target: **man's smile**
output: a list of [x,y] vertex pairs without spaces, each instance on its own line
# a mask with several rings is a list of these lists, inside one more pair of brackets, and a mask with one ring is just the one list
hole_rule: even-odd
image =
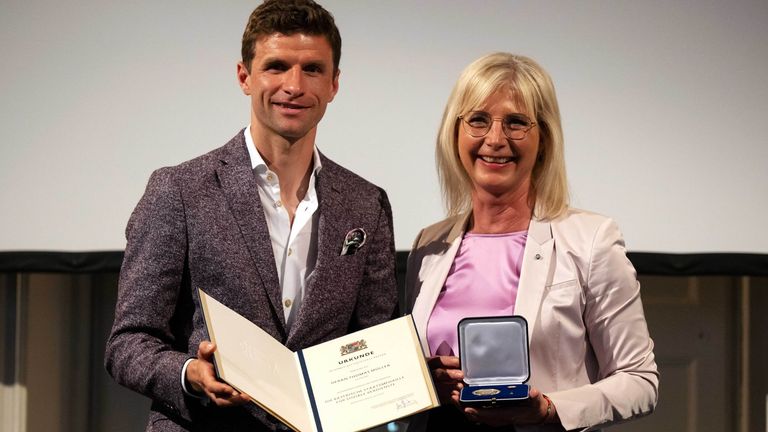
[[290,109],[294,109],[298,110],[303,109],[309,108],[308,107],[304,105],[291,102],[273,102],[273,104],[283,108]]

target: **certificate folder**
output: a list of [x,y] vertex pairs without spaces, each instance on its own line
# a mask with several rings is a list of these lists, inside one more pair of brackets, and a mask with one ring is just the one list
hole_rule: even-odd
[[439,403],[412,318],[406,316],[295,352],[291,351],[260,328],[202,291],[198,291],[210,340],[218,346],[214,354],[214,364],[218,377],[240,391],[249,395],[255,403],[279,419],[294,430],[304,432],[350,432],[368,429],[415,413],[437,407]]

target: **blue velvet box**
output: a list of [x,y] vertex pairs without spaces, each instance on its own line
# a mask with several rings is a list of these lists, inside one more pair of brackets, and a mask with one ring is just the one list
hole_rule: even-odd
[[464,386],[460,395],[461,403],[474,406],[491,407],[508,404],[527,399],[529,395],[529,387],[526,383],[530,377],[530,365],[527,322],[523,317],[514,315],[497,317],[475,317],[462,319],[458,324],[459,356],[462,370],[464,374]]

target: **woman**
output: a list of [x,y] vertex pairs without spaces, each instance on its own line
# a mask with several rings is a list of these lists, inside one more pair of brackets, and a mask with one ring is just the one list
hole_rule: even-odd
[[[497,52],[474,61],[463,71],[448,101],[437,140],[437,165],[449,218],[420,231],[408,260],[407,303],[415,320],[442,402],[446,405],[429,413],[428,430],[485,430],[493,427],[514,426],[516,430],[590,429],[652,413],[658,397],[658,373],[642,307],[636,273],[626,255],[623,239],[613,219],[569,207],[559,110],[551,78],[530,58]],[[527,320],[530,348],[530,399],[512,407],[477,409],[460,405],[458,398],[463,378],[458,357],[456,325],[465,316],[523,315]]]

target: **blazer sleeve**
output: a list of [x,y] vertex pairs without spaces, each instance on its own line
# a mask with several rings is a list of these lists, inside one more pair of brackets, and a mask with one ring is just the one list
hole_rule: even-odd
[[370,244],[364,247],[370,248],[365,258],[365,266],[350,330],[361,329],[387,321],[397,316],[397,285],[395,273],[395,250],[393,230],[393,220],[391,206],[386,193],[383,189],[379,188],[379,209],[376,224],[376,231],[369,234]]
[[590,344],[598,365],[598,377],[594,384],[548,393],[557,408],[560,419],[566,430],[576,429],[589,430],[651,413],[655,408],[658,398],[659,377],[653,351],[653,343],[649,335],[640,296],[640,285],[636,278],[636,272],[627,257],[623,239],[617,226],[613,220],[607,218],[596,231],[587,264],[584,286],[585,303],[584,320]]
[[190,419],[186,405],[188,396],[184,395],[181,385],[181,370],[188,357],[188,340],[183,338],[184,331],[178,329],[191,323],[192,304],[180,297],[184,277],[187,246],[185,220],[180,190],[170,168],[164,168],[153,173],[143,196],[131,216],[126,231],[127,245],[120,275],[114,323],[106,346],[105,365],[107,370],[117,382],[150,398],[170,414]]

